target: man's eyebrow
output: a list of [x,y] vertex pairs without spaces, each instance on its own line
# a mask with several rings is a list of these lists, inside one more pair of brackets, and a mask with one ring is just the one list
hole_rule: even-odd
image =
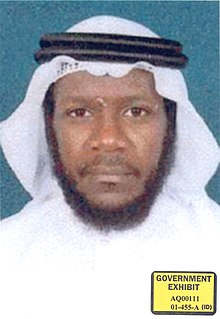
[[76,96],[68,95],[70,96],[65,96],[58,99],[57,98],[57,102],[56,102],[58,105],[63,103],[64,102],[68,104],[75,103],[83,103],[89,100],[84,96]]
[[129,95],[121,97],[120,100],[123,102],[150,102],[154,100],[146,94],[139,95],[135,95],[135,94],[133,95]]

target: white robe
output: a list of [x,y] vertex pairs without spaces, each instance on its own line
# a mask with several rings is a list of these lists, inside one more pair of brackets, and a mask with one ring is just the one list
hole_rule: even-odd
[[[155,318],[151,311],[151,274],[155,271],[212,271],[219,275],[220,271],[220,261],[217,247],[220,237],[217,231],[220,227],[219,212],[213,203],[209,202],[216,212],[206,220],[210,222],[201,226],[201,220],[193,219],[189,212],[178,205],[174,199],[161,195],[154,207],[150,215],[142,225],[133,230],[121,232],[99,233],[95,230],[85,225],[75,217],[71,210],[65,203],[62,197],[49,199],[43,203],[31,203],[21,212],[15,216],[4,221],[1,241],[3,245],[2,252],[1,272],[2,276],[1,285],[1,311],[4,319],[55,318],[99,319],[108,318],[144,319]],[[203,227],[207,227],[207,234],[213,235],[203,238],[200,232]],[[218,221],[215,232],[212,223]],[[181,314],[180,318],[189,318]],[[164,318],[171,317],[164,314]]]

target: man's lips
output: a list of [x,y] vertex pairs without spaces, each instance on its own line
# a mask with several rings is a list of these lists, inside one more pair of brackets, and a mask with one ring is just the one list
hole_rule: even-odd
[[114,184],[114,185],[116,184],[125,182],[126,176],[127,175],[109,175],[99,174],[97,175],[93,175],[93,180],[97,182],[97,183],[108,184]]
[[96,175],[107,175],[111,176],[116,175],[130,175],[134,173],[126,167],[122,166],[106,167],[99,166],[92,169],[91,174]]
[[83,175],[91,175],[95,177],[96,175],[96,177],[100,176],[108,178],[112,177],[120,177],[132,175],[136,175],[135,170],[123,165],[113,166],[107,166],[97,165],[99,166],[90,167],[86,167],[88,168],[83,170]]
[[91,183],[96,191],[102,192],[102,191],[106,192],[106,186],[108,191],[110,190],[109,188],[111,185],[111,189],[116,191],[117,190],[119,191],[118,187],[123,185],[123,189],[127,189],[131,183],[131,181],[133,185],[138,175],[137,174],[135,170],[125,165],[110,166],[102,165],[97,165],[92,167],[91,166],[84,170],[84,174],[80,176],[84,178],[85,178],[86,183]]

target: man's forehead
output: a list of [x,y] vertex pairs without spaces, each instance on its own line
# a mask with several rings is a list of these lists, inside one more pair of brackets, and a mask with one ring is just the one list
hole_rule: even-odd
[[156,94],[154,77],[153,74],[148,71],[143,70],[139,69],[132,69],[130,72],[123,76],[118,78],[117,77],[113,77],[107,74],[103,76],[97,76],[93,75],[86,71],[81,71],[72,73],[65,76],[57,81],[55,85],[55,97],[57,98],[62,97],[75,96],[84,96],[93,97],[102,94],[108,94],[108,97],[112,95],[116,97],[122,95],[132,95],[140,93],[145,94],[146,93]]

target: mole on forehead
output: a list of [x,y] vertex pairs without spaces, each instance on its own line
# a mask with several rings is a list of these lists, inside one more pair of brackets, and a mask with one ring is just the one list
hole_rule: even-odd
[[98,99],[97,97],[95,101],[99,104],[104,107],[107,107],[108,105],[106,101],[102,98],[100,97],[98,97]]
[[[95,77],[86,73],[84,75],[95,79],[95,83],[91,84],[91,78],[87,86],[81,85],[82,81],[76,80],[76,75],[71,74],[57,81],[54,94],[57,102],[73,103],[80,102],[93,102],[100,106],[105,108],[114,100],[118,102],[125,103],[141,100],[147,101],[151,104],[161,103],[160,97],[155,88],[154,84],[154,80],[151,73],[141,70],[133,70],[133,73],[129,73],[123,78],[114,78],[114,79],[107,77],[103,80],[104,77]],[[108,82],[104,81],[108,79]]]

